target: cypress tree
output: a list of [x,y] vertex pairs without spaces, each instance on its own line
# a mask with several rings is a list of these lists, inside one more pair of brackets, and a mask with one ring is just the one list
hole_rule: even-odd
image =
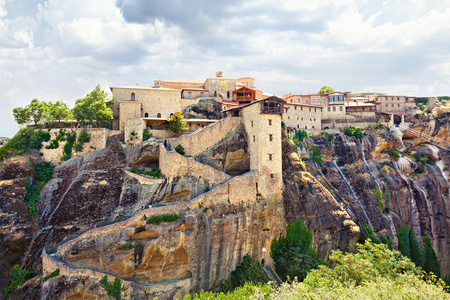
[[409,243],[411,259],[416,265],[422,268],[424,267],[424,258],[423,253],[415,234],[414,230],[411,229],[409,233]]
[[402,224],[402,226],[398,232],[397,231],[398,243],[398,249],[402,254],[403,255],[409,258],[411,258],[410,247],[410,241],[409,234],[410,230],[409,226]]
[[425,238],[423,251],[424,253],[424,271],[428,273],[433,272],[433,274],[439,277],[440,277],[440,264],[438,260],[435,252],[432,246],[430,238],[427,233]]

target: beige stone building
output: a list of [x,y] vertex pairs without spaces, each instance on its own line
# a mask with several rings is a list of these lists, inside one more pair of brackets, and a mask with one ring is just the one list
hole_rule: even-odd
[[353,98],[349,99],[346,99],[345,102],[346,120],[359,120],[370,121],[376,122],[376,112],[377,114],[376,104],[370,103],[365,102],[365,98]]
[[160,119],[164,120],[168,118],[176,111],[181,111],[181,90],[160,87],[140,86],[123,86],[121,87],[111,87],[111,89],[114,99],[113,109],[114,117],[119,119],[118,129],[123,130],[124,128],[125,121],[136,118]]
[[250,170],[258,173],[259,180],[255,185],[256,191],[264,197],[274,195],[281,195],[282,189],[282,174],[281,123],[281,119],[284,108],[285,100],[272,96],[261,100],[257,100],[251,103],[226,110],[227,117],[242,117],[248,137],[248,145],[250,156]]
[[321,119],[323,107],[316,105],[311,105],[296,103],[286,103],[284,107],[284,112],[282,118],[288,128],[289,127],[298,129],[313,130],[320,130],[322,122]]
[[377,110],[380,112],[387,112],[400,111],[405,112],[410,107],[415,107],[415,97],[406,96],[384,95],[369,95],[367,98],[367,102],[373,103],[377,105]]

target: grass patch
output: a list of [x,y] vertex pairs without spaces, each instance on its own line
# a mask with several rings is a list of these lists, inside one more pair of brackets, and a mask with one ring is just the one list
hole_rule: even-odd
[[162,223],[162,222],[166,222],[168,223],[176,221],[179,219],[180,219],[180,215],[176,213],[172,214],[170,214],[156,215],[152,216],[147,220],[147,224],[154,224],[158,225]]
[[48,281],[47,280],[55,277],[59,275],[60,274],[60,270],[59,268],[57,269],[50,274],[44,277],[44,281]]

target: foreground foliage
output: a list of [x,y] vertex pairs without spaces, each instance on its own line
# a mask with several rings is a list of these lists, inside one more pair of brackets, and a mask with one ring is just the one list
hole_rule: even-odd
[[270,280],[264,272],[263,267],[260,262],[254,259],[246,253],[241,263],[229,276],[225,281],[221,283],[219,288],[220,292],[227,292],[232,291],[236,288],[245,285],[246,282],[254,284],[262,283],[266,283]]
[[9,278],[8,283],[4,291],[5,295],[6,296],[10,295],[16,288],[23,284],[26,280],[32,276],[32,273],[31,268],[26,269],[22,269],[19,265],[15,265],[9,275],[10,275]]
[[288,277],[292,279],[296,277],[299,281],[303,281],[309,271],[318,267],[319,263],[316,252],[312,247],[312,232],[308,230],[301,219],[294,220],[296,221],[291,221],[286,227],[286,235],[273,239],[271,246],[271,257],[273,258],[275,265],[275,270],[283,281],[287,280]]
[[106,274],[100,281],[103,287],[107,292],[110,296],[117,300],[121,300],[122,298],[122,292],[126,291],[128,289],[124,286],[122,286],[120,278],[115,278],[113,282],[109,282]]
[[303,282],[284,283],[279,288],[269,284],[257,285],[249,283],[227,294],[223,293],[202,292],[192,297],[188,295],[183,299],[299,299],[353,299],[357,300],[364,299],[450,299],[450,295],[445,293],[442,281],[437,281],[432,277],[424,278],[419,269],[407,258],[403,256],[397,251],[389,250],[385,244],[374,244],[368,239],[364,245],[358,244],[359,250],[356,254],[350,253],[344,254],[338,250],[334,251],[329,258],[338,264],[334,269],[322,265],[317,269],[311,271]]
[[184,116],[183,116],[181,111],[176,111],[167,121],[166,127],[170,130],[176,133],[187,130],[186,125],[187,125],[187,121],[185,121]]

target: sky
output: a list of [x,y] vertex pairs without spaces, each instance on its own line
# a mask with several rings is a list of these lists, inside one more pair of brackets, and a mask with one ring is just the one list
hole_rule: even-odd
[[45,101],[65,100],[72,108],[76,99],[83,97],[99,84],[107,91],[110,86],[131,85],[152,85],[155,79],[163,80],[176,78],[205,79],[221,69],[226,77],[254,77],[256,86],[265,92],[281,96],[286,93],[315,93],[325,84],[341,91],[373,92],[417,96],[450,95],[450,0],[259,0],[229,1],[197,0],[0,0],[0,136],[12,137],[18,129],[12,115],[12,108],[27,105],[34,98]]

